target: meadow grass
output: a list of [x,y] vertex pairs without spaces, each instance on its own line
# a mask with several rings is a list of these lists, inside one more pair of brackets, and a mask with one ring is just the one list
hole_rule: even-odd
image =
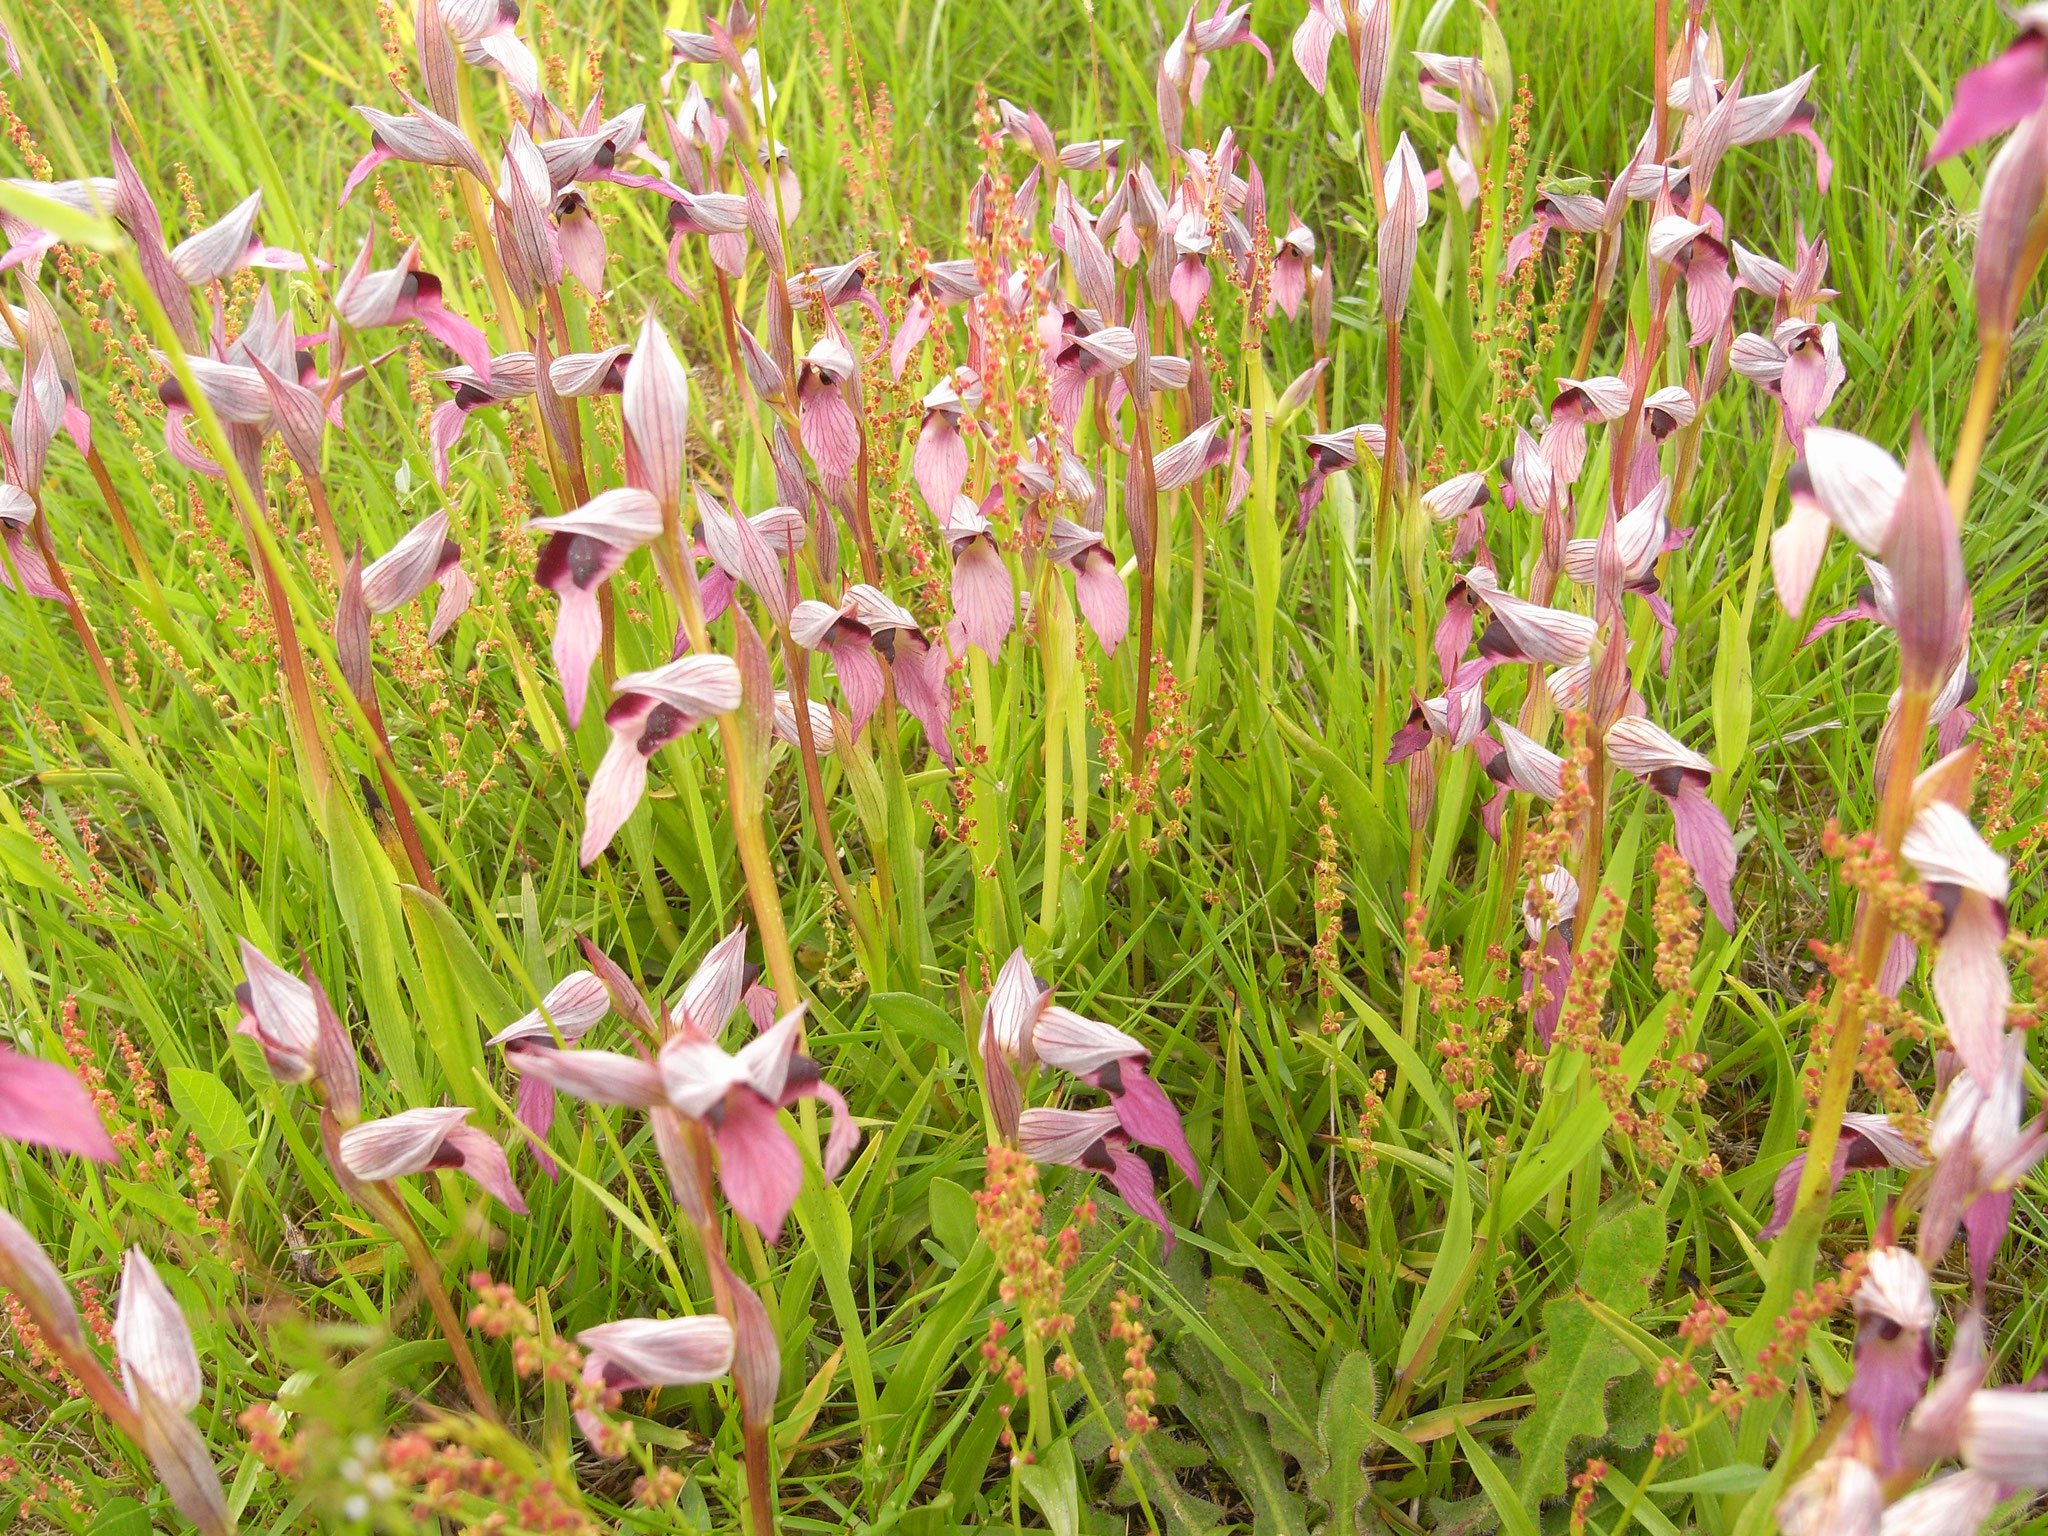
[[[1374,518],[1375,477],[1344,476],[1297,538],[1300,417],[1261,445],[1253,500],[1201,529],[1199,502],[1168,511],[1157,645],[1173,674],[1151,704],[1166,767],[1149,815],[1127,784],[1089,785],[1090,835],[1047,860],[1045,680],[1011,658],[955,718],[986,761],[952,774],[908,724],[874,759],[827,759],[836,842],[889,951],[865,960],[820,855],[797,753],[778,747],[765,789],[767,849],[809,1009],[805,1048],[847,1097],[865,1140],[835,1185],[813,1168],[779,1245],[728,1222],[735,1270],[762,1295],[781,1345],[772,1450],[785,1529],[1564,1530],[1570,1479],[1595,1457],[1612,1469],[1580,1514],[1587,1530],[1754,1532],[1849,1379],[1853,1324],[1822,1321],[1760,1427],[1710,1428],[1655,1475],[1669,1486],[1637,1498],[1659,1430],[1692,1420],[1651,1383],[1698,1294],[1747,1319],[1767,1297],[1759,1231],[1808,1118],[1799,1076],[1825,975],[1808,942],[1847,938],[1856,897],[1823,849],[1828,822],[1876,825],[1877,732],[1896,679],[1890,635],[1876,625],[1799,643],[1814,615],[1847,605],[1861,566],[1841,539],[1803,618],[1774,600],[1760,541],[1783,518],[1777,404],[1732,378],[1706,409],[1668,572],[1677,641],[1667,675],[1647,613],[1631,609],[1635,679],[1656,719],[1713,760],[1738,849],[1737,930],[1707,922],[1684,997],[1655,973],[1654,849],[1671,835],[1649,790],[1616,787],[1603,878],[1623,911],[1605,1028],[1637,1074],[1650,1054],[1704,1056],[1695,1095],[1675,1076],[1623,1085],[1621,1099],[1671,1139],[1622,1135],[1586,1073],[1515,1061],[1524,1027],[1462,1000],[1512,992],[1520,937],[1469,753],[1439,760],[1435,812],[1411,834],[1407,776],[1381,765],[1407,713],[1420,624],[1452,564],[1419,515],[1390,534]],[[548,655],[553,599],[529,581],[535,541],[519,525],[561,509],[536,427],[518,411],[478,413],[457,453],[446,505],[479,596],[447,641],[430,647],[417,604],[378,622],[383,712],[440,895],[408,870],[338,676],[323,668],[337,574],[275,452],[268,467],[279,564],[312,656],[344,807],[323,812],[287,733],[274,609],[219,485],[170,462],[160,439],[146,342],[112,255],[47,258],[113,490],[134,520],[140,565],[78,454],[59,440],[43,498],[133,730],[124,732],[61,607],[0,598],[0,1022],[22,1051],[74,1063],[98,1094],[119,1160],[104,1168],[7,1146],[0,1195],[74,1283],[112,1306],[124,1250],[139,1243],[161,1268],[192,1326],[207,1382],[198,1420],[244,1530],[410,1528],[403,1498],[351,1503],[392,1436],[435,1425],[433,1444],[576,1485],[571,1502],[594,1522],[633,1531],[737,1529],[747,1502],[733,1393],[723,1383],[628,1396],[635,1457],[593,1458],[571,1428],[571,1386],[515,1370],[514,1350],[482,1329],[473,1344],[509,1434],[464,1419],[448,1346],[389,1224],[346,1198],[303,1093],[233,1030],[243,937],[322,980],[364,1051],[366,1115],[446,1102],[511,1147],[530,1214],[514,1217],[450,1173],[397,1186],[466,1311],[479,1270],[532,1307],[542,1342],[617,1318],[706,1312],[708,1254],[665,1182],[646,1119],[564,1101],[550,1183],[510,1126],[516,1079],[484,1040],[581,964],[588,937],[654,997],[670,997],[736,923],[753,924],[738,833],[725,808],[735,771],[709,730],[659,758],[652,790],[605,857],[578,865],[585,784],[609,737],[595,708],[569,729]],[[334,196],[366,142],[356,103],[398,110],[387,71],[411,71],[410,20],[360,2],[0,7],[26,59],[0,154],[9,175],[103,173],[117,129],[179,235],[261,186],[265,236],[346,268],[372,223],[381,264],[420,240],[454,307],[501,335],[451,174],[398,164],[338,212]],[[1832,190],[1814,187],[1810,151],[1796,139],[1736,149],[1714,184],[1730,232],[1788,260],[1796,233],[1826,238],[1846,380],[1827,421],[1903,454],[1917,421],[1946,463],[1978,358],[1969,264],[1982,156],[1920,168],[1954,81],[1997,52],[2009,24],[1991,7],[1725,3],[1715,8],[1730,64],[1746,59],[1753,90],[1815,67],[1819,125],[1836,162]],[[759,43],[803,210],[789,230],[792,267],[881,253],[873,285],[897,314],[918,251],[961,255],[978,95],[1034,108],[1061,140],[1126,135],[1160,163],[1153,77],[1181,17],[1135,3],[769,5]],[[1016,1260],[984,1235],[988,1135],[974,1031],[986,993],[1014,944],[1063,1003],[1143,1041],[1205,1178],[1162,1197],[1179,1239],[1169,1252],[1092,1174],[1048,1168],[1046,1232],[1100,1205],[1060,1269],[1071,1375],[1046,1390],[1069,1433],[1013,1477],[999,1445],[1013,1396],[983,1359],[991,1316],[1019,1326],[997,1270]],[[1991,843],[2013,861],[2013,926],[2039,925],[2047,412],[2038,319],[2023,320],[1962,542],[1973,593],[1978,734],[2006,795]],[[1354,103],[1317,96],[1286,57],[1294,6],[1256,0],[1249,24],[1275,49],[1218,54],[1189,143],[1227,126],[1257,160],[1276,227],[1291,207],[1318,235],[1336,298],[1327,424],[1379,419],[1378,220],[1360,175]],[[1627,160],[1650,109],[1650,6],[1616,0],[1501,6],[1512,75],[1527,88],[1522,182],[1504,192],[1492,239],[1521,224],[1537,176],[1590,176],[1598,189]],[[1406,321],[1406,440],[1428,484],[1493,468],[1504,368],[1569,373],[1585,291],[1569,295],[1518,362],[1467,294],[1470,215],[1438,198]],[[181,1528],[141,1453],[16,1333],[0,1345],[0,1510],[24,1530]],[[604,187],[593,200],[611,222],[604,304],[571,304],[578,348],[630,342],[650,301],[691,365],[693,465],[732,490],[743,512],[776,499],[692,249],[697,305],[663,275],[665,231],[649,200]],[[374,555],[442,503],[423,420],[436,399],[402,350],[350,396],[322,474],[336,523]],[[658,100],[663,25],[696,26],[695,8],[534,3],[521,22],[563,103]],[[1989,1301],[1996,1380],[2028,1379],[2048,1357],[2038,1188],[2021,1190]],[[1406,130],[1435,167],[1452,120],[1418,105],[1409,48],[1476,55],[1479,12],[1398,5],[1384,140]],[[1065,717],[1089,750],[1092,776],[1138,704],[1135,643],[1088,668]],[[619,673],[661,663],[673,621],[652,561],[628,565],[617,590]],[[874,500],[893,598],[911,601],[909,438],[889,449]],[[1143,1298],[1158,1425],[1110,1457],[1126,1430],[1122,1291]],[[1848,1180],[1822,1244],[1825,1264],[1865,1247],[1904,1175]],[[1648,323],[1638,237],[1587,373],[1620,372],[1623,322]],[[1266,336],[1256,406],[1310,363],[1303,326]],[[299,1438],[289,1477],[264,1464],[244,1412],[261,1402]],[[582,407],[592,464],[613,485],[621,433],[608,401]],[[1529,518],[1491,509],[1511,563],[1534,551]],[[672,1467],[690,1479],[666,1504],[636,1500],[635,1479]],[[1443,951],[1435,993],[1412,978],[1420,935]],[[1905,1044],[1900,1069],[1924,1101],[1932,1050]],[[1580,505],[1604,502],[1606,454],[1596,452]],[[1960,1257],[1935,1272],[1944,1296],[1968,1287]],[[758,262],[737,287],[742,314],[760,302]]]

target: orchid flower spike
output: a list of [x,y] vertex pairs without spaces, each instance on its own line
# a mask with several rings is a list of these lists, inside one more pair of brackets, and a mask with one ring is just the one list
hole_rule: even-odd
[[838,1177],[861,1137],[843,1096],[823,1080],[817,1063],[795,1052],[804,1013],[800,1006],[760,1033],[736,1054],[728,1054],[713,1040],[690,1028],[673,1035],[660,1050],[659,1071],[669,1105],[678,1113],[705,1124],[718,1148],[720,1184],[734,1209],[774,1243],[802,1186],[802,1157],[777,1118],[777,1110],[805,1098],[822,1098],[833,1115],[821,1165],[826,1179]]
[[982,1051],[991,1079],[1008,1070],[1032,1071],[1039,1063],[1065,1071],[1110,1095],[1116,1119],[1131,1140],[1164,1150],[1198,1188],[1202,1179],[1177,1112],[1147,1071],[1150,1049],[1114,1026],[1086,1018],[1052,1002],[1052,988],[1034,974],[1022,947],[1013,953],[997,977],[984,1014]]
[[368,1185],[437,1169],[452,1169],[464,1172],[515,1214],[526,1214],[527,1207],[511,1177],[505,1150],[483,1130],[464,1124],[473,1111],[465,1106],[420,1108],[356,1125],[343,1132],[339,1144],[342,1167],[348,1175]]
[[450,349],[483,380],[490,377],[490,353],[487,338],[474,326],[445,307],[441,279],[419,268],[420,252],[416,241],[396,267],[374,271],[369,268],[375,240],[374,230],[365,239],[354,264],[335,292],[335,309],[345,324],[362,331],[415,322]]

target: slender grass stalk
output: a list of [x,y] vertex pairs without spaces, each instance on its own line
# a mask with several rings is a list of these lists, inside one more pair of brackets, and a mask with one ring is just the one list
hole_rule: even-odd
[[503,1422],[468,1345],[466,1328],[454,1306],[436,1256],[406,1208],[401,1191],[389,1182],[364,1187],[364,1192],[380,1221],[400,1244],[451,1351],[452,1359],[471,1406],[481,1417],[496,1425]]

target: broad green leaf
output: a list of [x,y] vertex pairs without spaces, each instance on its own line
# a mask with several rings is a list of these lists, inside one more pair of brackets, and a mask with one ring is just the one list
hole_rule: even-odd
[[212,1156],[244,1152],[255,1143],[245,1112],[228,1088],[211,1071],[189,1067],[173,1067],[166,1070],[166,1085],[173,1105],[198,1136],[202,1147]]
[[[1547,1348],[1525,1374],[1537,1402],[1513,1434],[1523,1462],[1516,1492],[1523,1509],[1533,1516],[1544,1499],[1567,1492],[1570,1462],[1580,1441],[1600,1438],[1608,1432],[1607,1395],[1611,1381],[1641,1369],[1633,1352],[1607,1329],[1576,1294],[1550,1300],[1542,1310]],[[1646,1302],[1645,1286],[1664,1264],[1666,1235],[1662,1214],[1653,1207],[1639,1206],[1603,1221],[1591,1234],[1576,1286],[1596,1302],[1632,1317]]]
[[1311,1491],[1329,1509],[1329,1536],[1361,1536],[1367,1526],[1358,1519],[1358,1505],[1366,1496],[1369,1480],[1363,1459],[1376,1437],[1373,1421],[1379,1404],[1372,1358],[1360,1349],[1344,1355],[1330,1372],[1322,1392],[1318,1428],[1328,1470],[1311,1484]]
[[1458,1425],[1456,1435],[1467,1461],[1500,1519],[1502,1529],[1506,1536],[1537,1536],[1538,1527],[1522,1503],[1515,1490],[1488,1451],[1481,1446],[1463,1425]]
[[1064,1438],[1038,1453],[1036,1460],[1019,1465],[1014,1471],[1027,1496],[1043,1516],[1054,1536],[1078,1536],[1081,1500],[1077,1484],[1077,1469],[1071,1442]]
[[1700,1493],[1721,1494],[1749,1491],[1761,1485],[1769,1474],[1764,1467],[1747,1464],[1735,1464],[1716,1468],[1688,1477],[1662,1481],[1652,1484],[1649,1491],[1662,1494]]
[[1293,1458],[1310,1478],[1322,1475],[1327,1459],[1313,1428],[1319,1417],[1314,1361],[1285,1319],[1266,1297],[1241,1281],[1220,1276],[1210,1281],[1207,1293],[1209,1322],[1234,1359],[1264,1386],[1263,1394],[1250,1392],[1234,1380],[1228,1385],[1241,1393],[1244,1407],[1265,1420],[1268,1437],[1275,1448]]

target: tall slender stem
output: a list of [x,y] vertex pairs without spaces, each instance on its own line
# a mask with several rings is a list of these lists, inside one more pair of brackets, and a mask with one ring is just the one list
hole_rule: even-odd
[[393,1184],[386,1182],[365,1187],[372,1208],[400,1243],[451,1350],[453,1362],[475,1412],[493,1423],[502,1422],[468,1345],[465,1328],[451,1301],[438,1260],[404,1205],[402,1194]]

